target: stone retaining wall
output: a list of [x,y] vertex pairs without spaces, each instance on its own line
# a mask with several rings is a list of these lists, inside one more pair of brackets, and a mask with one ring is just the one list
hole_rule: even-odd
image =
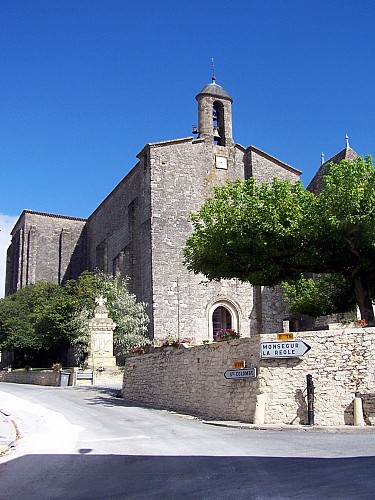
[[[187,349],[170,350],[126,359],[122,394],[125,399],[150,406],[184,412],[210,419],[239,420],[253,423],[256,404],[265,398],[265,410],[264,423],[306,424],[307,420],[306,375],[311,373],[315,387],[315,425],[336,425],[353,424],[353,399],[356,392],[360,393],[364,402],[364,416],[367,424],[375,423],[375,328],[353,328],[349,329],[300,332],[295,337],[306,342],[312,349],[300,358],[278,359],[260,359],[259,343],[277,340],[276,334],[263,334],[241,339],[204,345]],[[258,376],[254,379],[236,380],[226,380],[223,375],[226,370],[233,368],[233,362],[245,359],[247,367],[256,367]]]
[[119,370],[106,370],[101,372],[97,370],[94,375],[94,385],[98,386],[107,387],[112,387],[116,386],[116,387],[120,388],[123,378],[123,372]]
[[[51,370],[41,371],[25,370],[8,372],[4,370],[0,372],[0,382],[4,382],[24,384],[40,385],[47,386],[60,386],[60,372]],[[94,376],[94,380],[76,380],[76,386],[84,386],[93,385],[105,387],[120,387],[123,379],[123,372],[118,370],[107,370],[103,372],[95,371]],[[72,385],[72,376],[70,376],[69,385]]]
[[4,371],[0,371],[0,382],[7,382],[12,383],[27,384],[47,386],[59,386],[60,376],[60,372],[56,371],[38,371],[26,370],[24,371],[14,371],[10,372]]

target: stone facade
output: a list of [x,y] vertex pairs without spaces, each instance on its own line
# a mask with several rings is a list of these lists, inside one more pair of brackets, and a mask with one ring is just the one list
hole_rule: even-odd
[[253,146],[246,148],[234,142],[232,134],[232,99],[224,89],[213,81],[202,89],[196,97],[198,104],[198,136],[147,144],[137,156],[139,161],[87,220],[24,211],[14,229],[12,243],[9,249],[6,294],[12,293],[21,287],[41,279],[61,283],[70,278],[76,278],[84,269],[93,270],[98,268],[108,273],[119,273],[130,278],[129,287],[138,299],[147,303],[150,320],[150,337],[160,341],[169,335],[179,338],[188,337],[199,343],[207,339],[212,341],[214,331],[222,327],[231,327],[239,331],[244,338],[258,332],[271,332],[281,328],[285,313],[281,295],[272,290],[258,288],[233,280],[210,283],[202,276],[190,274],[183,265],[182,249],[192,229],[189,216],[192,211],[197,210],[213,192],[213,188],[226,182],[253,176],[259,183],[271,181],[275,177],[297,181],[301,172]]
[[29,284],[44,280],[60,284],[71,278],[75,278],[85,269],[86,251],[85,219],[81,219],[24,210],[13,229],[12,234],[12,241],[7,253],[7,267],[5,291],[7,295]]
[[[276,334],[254,334],[249,338],[220,342],[184,349],[170,349],[155,353],[126,359],[122,394],[126,400],[154,407],[189,413],[208,419],[235,420],[253,423],[256,417],[256,406],[263,399],[265,406],[263,423],[292,424],[307,424],[306,376],[311,373],[315,389],[315,425],[353,425],[353,402],[356,392],[362,397],[364,418],[367,425],[375,425],[375,328],[359,328],[346,329],[302,332],[297,336],[312,348],[302,357],[279,359],[260,359],[260,342],[276,341]],[[242,380],[226,380],[223,372],[233,368],[234,361],[244,360],[247,367],[256,367],[258,377]]]

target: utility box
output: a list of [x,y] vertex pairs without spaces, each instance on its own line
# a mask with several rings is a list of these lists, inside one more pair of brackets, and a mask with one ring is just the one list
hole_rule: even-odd
[[60,371],[60,381],[59,386],[61,387],[65,387],[69,385],[69,380],[71,372],[69,371]]

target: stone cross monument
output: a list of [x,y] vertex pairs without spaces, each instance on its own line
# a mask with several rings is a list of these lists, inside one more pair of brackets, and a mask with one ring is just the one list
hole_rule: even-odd
[[113,353],[113,332],[116,326],[112,319],[108,317],[108,311],[105,305],[106,300],[102,296],[94,300],[98,303],[94,313],[94,317],[89,322],[89,331],[90,337],[88,362],[93,371],[101,368],[106,369],[116,369],[116,359]]

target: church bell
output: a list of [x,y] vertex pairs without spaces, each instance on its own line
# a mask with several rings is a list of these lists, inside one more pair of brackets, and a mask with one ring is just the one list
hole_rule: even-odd
[[213,129],[213,134],[214,138],[219,139],[220,139],[219,128],[218,126],[214,126]]

